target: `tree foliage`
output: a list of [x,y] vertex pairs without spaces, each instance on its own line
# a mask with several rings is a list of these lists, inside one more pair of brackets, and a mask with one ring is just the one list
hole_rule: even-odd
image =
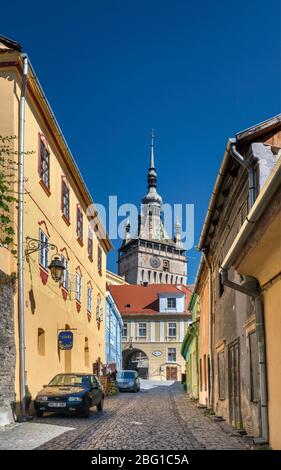
[[11,211],[12,203],[17,202],[15,187],[17,171],[17,163],[15,160],[18,152],[14,150],[14,144],[17,136],[0,136],[0,245],[3,245],[14,251],[14,236],[15,234],[14,223],[12,219]]

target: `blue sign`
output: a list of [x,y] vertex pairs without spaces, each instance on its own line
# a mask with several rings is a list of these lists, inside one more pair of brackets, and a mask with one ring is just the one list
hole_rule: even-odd
[[61,331],[58,336],[58,343],[59,349],[64,350],[71,350],[73,346],[73,334],[71,331],[65,330],[67,331]]

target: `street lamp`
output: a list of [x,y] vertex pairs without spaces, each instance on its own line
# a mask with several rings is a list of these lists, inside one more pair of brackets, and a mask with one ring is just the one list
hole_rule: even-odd
[[55,256],[48,267],[50,270],[52,278],[55,282],[60,282],[62,278],[63,272],[65,270],[65,266],[63,264],[61,260],[58,256]]
[[56,255],[52,259],[50,264],[48,267],[50,270],[52,278],[55,282],[60,282],[62,277],[63,272],[65,269],[65,267],[58,255],[58,250],[57,246],[48,242],[45,242],[41,240],[35,239],[26,236],[26,245],[25,254],[28,261],[30,253],[33,253],[39,251],[43,248],[50,250],[56,250]]

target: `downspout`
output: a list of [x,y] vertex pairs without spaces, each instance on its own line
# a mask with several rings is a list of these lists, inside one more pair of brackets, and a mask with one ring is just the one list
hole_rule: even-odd
[[[268,443],[269,436],[268,417],[267,379],[265,355],[265,334],[263,314],[263,308],[259,283],[256,278],[247,276],[244,278],[250,286],[242,283],[241,285],[231,281],[228,278],[228,271],[230,264],[224,261],[221,267],[220,272],[222,276],[222,281],[224,285],[233,289],[241,292],[255,299],[255,311],[256,331],[258,347],[258,355],[260,379],[261,409],[261,417],[262,439],[254,441],[261,443]],[[253,166],[237,151],[234,139],[230,139],[230,152],[234,159],[247,169],[249,177],[250,210],[253,207],[256,197],[255,178]]]
[[212,285],[212,268],[205,250],[203,247],[202,252],[205,260],[209,271],[209,354],[210,360],[209,364],[210,364],[209,376],[208,399],[208,408],[211,409],[213,404],[213,398],[212,400],[213,394],[213,349],[212,345],[213,341],[212,322],[212,306],[213,302]]
[[24,417],[26,413],[26,388],[25,365],[25,339],[24,316],[24,251],[23,244],[24,204],[24,141],[25,119],[25,101],[28,67],[28,59],[26,54],[22,55],[23,61],[23,71],[20,102],[19,115],[19,159],[18,204],[18,306],[19,328],[19,356],[20,362],[19,366],[20,370],[20,395],[21,413]]
[[245,168],[247,169],[249,178],[249,189],[250,203],[250,207],[252,207],[255,201],[256,193],[255,181],[254,170],[253,166],[237,151],[234,141],[234,139],[230,139],[230,152],[234,159],[239,163]]

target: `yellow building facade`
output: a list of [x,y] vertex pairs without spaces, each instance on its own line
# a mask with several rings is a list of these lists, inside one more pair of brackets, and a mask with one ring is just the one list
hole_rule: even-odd
[[[24,313],[25,335],[25,368],[26,382],[33,397],[55,374],[62,372],[93,372],[93,364],[103,363],[105,359],[105,331],[103,317],[105,310],[106,282],[106,256],[111,247],[102,225],[95,212],[92,199],[71,154],[35,74],[29,61],[26,94],[24,132],[24,170],[25,180],[23,237],[25,254],[24,261]],[[22,53],[6,41],[2,42],[0,37],[0,135],[5,136],[19,136],[19,103],[21,92],[23,69]],[[16,401],[19,401],[19,351],[18,286],[16,281],[14,303],[14,328],[16,348],[16,362],[15,385]],[[0,270],[9,275],[17,271],[17,260],[6,247],[0,247]],[[61,258],[66,268],[62,282],[57,283],[52,279],[48,266],[55,254]],[[69,328],[73,334],[73,349],[66,351],[58,349],[58,333]],[[18,248],[18,212],[15,204],[11,209],[15,232],[15,247]],[[41,243],[40,251],[32,251],[32,247],[37,244],[38,239]],[[13,144],[17,152],[17,138]],[[91,206],[91,218],[87,213]],[[46,244],[55,246],[48,249]]]

